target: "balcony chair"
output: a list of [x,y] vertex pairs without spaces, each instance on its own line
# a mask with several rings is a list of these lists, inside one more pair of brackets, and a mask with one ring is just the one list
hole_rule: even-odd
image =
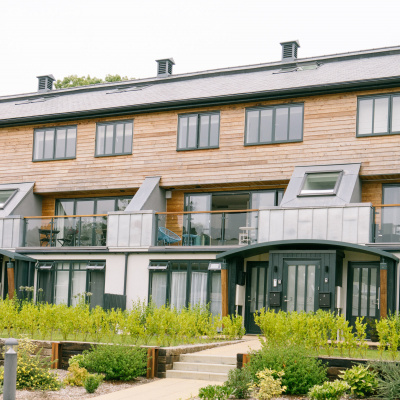
[[175,233],[168,229],[164,227],[159,227],[158,230],[158,235],[157,240],[163,242],[163,245],[168,245],[176,243],[181,241],[181,237]]

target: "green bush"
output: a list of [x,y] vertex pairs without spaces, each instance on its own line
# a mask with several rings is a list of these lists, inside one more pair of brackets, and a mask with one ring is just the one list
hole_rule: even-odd
[[371,367],[378,373],[377,377],[378,381],[377,391],[377,395],[382,398],[389,400],[394,400],[400,398],[400,362],[393,362],[377,361],[372,363],[371,362]]
[[245,333],[245,329],[243,326],[243,317],[239,315],[235,314],[237,315],[229,315],[222,318],[222,322],[223,326],[222,334],[226,336],[229,340],[236,339],[240,339]]
[[344,381],[350,385],[351,394],[361,398],[366,397],[374,393],[376,390],[378,383],[376,376],[376,372],[370,370],[368,366],[357,365],[347,370],[339,376]]
[[108,345],[102,345],[91,348],[91,350],[85,350],[83,353],[83,358],[79,362],[79,366],[85,368],[90,372],[104,374],[106,380],[121,380],[126,381],[131,380],[146,374],[147,370],[147,354],[146,350],[136,346]]
[[209,385],[199,390],[199,398],[203,400],[225,400],[229,398],[230,396],[234,395],[234,390],[233,390],[225,385]]
[[266,368],[266,369],[257,373],[258,382],[250,386],[250,390],[255,398],[259,400],[269,400],[273,398],[281,395],[286,390],[286,386],[282,386],[282,377],[286,374],[282,371],[277,372],[277,371]]
[[86,368],[82,367],[80,367],[78,362],[76,361],[72,363],[71,363],[68,369],[68,373],[66,378],[64,380],[64,384],[72,386],[83,386],[85,381],[89,374]]
[[103,381],[103,376],[98,374],[89,374],[85,380],[84,383],[84,387],[88,393],[94,393]]
[[226,387],[233,389],[236,397],[242,399],[247,399],[250,395],[249,389],[249,385],[253,382],[252,377],[251,371],[246,366],[240,369],[233,369],[229,371],[228,375],[228,379],[225,383]]
[[313,386],[311,390],[309,391],[308,396],[311,400],[339,400],[350,388],[347,382],[336,380],[333,382],[325,382],[321,385],[317,385]]
[[276,347],[264,345],[261,350],[252,353],[249,366],[254,381],[258,382],[257,372],[268,368],[277,371],[283,370],[285,374],[282,378],[282,384],[287,387],[286,394],[305,394],[315,385],[322,384],[326,379],[326,369],[320,361],[313,357],[307,356],[306,349],[294,346],[282,347]]

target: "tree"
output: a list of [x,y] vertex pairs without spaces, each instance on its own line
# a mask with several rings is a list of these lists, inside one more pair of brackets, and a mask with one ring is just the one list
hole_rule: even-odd
[[90,85],[109,82],[114,82],[125,81],[134,78],[129,78],[126,76],[122,77],[118,74],[114,75],[109,74],[105,76],[105,80],[95,77],[90,77],[90,75],[78,77],[77,75],[70,75],[65,77],[61,80],[57,80],[55,83],[55,88],[57,89],[74,87],[81,86]]

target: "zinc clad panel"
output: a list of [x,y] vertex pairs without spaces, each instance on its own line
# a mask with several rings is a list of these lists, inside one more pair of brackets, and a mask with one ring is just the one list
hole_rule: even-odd
[[118,234],[118,246],[121,247],[125,247],[129,246],[130,220],[130,215],[128,214],[121,214],[123,215],[119,215]]
[[361,244],[368,243],[372,241],[372,209],[369,207],[360,207],[358,210],[358,243]]
[[153,214],[142,214],[142,231],[141,242],[141,246],[151,246],[152,244],[155,233],[154,234],[155,219],[155,215]]
[[312,239],[312,229],[313,211],[310,209],[300,209],[298,215],[298,238],[305,239]]
[[12,243],[12,247],[14,247],[14,248],[22,246],[22,229],[21,223],[22,225],[22,220],[18,218],[12,220],[13,222],[13,228]]
[[287,240],[293,239],[297,239],[298,229],[298,210],[284,210],[284,239]]
[[0,246],[3,247],[4,247],[3,243],[3,239],[4,223],[4,219],[1,219],[0,222]]
[[130,217],[130,233],[129,246],[133,247],[137,247],[141,245],[141,241],[142,221],[142,214],[131,214]]
[[327,216],[328,214],[327,209],[314,209],[313,212],[313,237],[311,238],[315,239],[326,240],[327,238]]
[[269,240],[269,230],[271,218],[271,210],[261,210],[259,211],[258,224],[258,243],[268,242]]
[[358,225],[357,227],[358,217],[358,208],[355,207],[343,208],[343,242],[357,243]]
[[337,241],[342,241],[343,227],[343,208],[332,208],[328,209],[328,232],[327,239]]
[[12,248],[13,228],[13,219],[4,219],[3,241],[3,247],[8,248]]
[[107,226],[108,224],[107,233],[107,246],[116,247],[118,244],[118,215],[114,215],[110,214],[108,216]]
[[284,217],[284,211],[282,210],[271,210],[271,221],[269,229],[270,229],[270,234],[269,236],[271,241],[283,240],[283,235],[284,229],[283,231]]

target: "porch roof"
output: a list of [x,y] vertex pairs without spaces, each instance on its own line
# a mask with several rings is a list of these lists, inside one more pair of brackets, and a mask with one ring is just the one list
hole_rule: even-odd
[[244,258],[255,256],[275,250],[342,250],[353,251],[366,254],[374,255],[391,259],[397,263],[399,260],[396,256],[388,252],[374,248],[345,242],[324,240],[302,239],[297,239],[293,240],[287,240],[266,242],[250,245],[223,252],[216,256],[216,259],[222,259],[241,255]]
[[37,260],[33,258],[10,251],[2,249],[0,249],[0,254],[10,258],[11,259],[25,261],[32,262],[36,262]]

